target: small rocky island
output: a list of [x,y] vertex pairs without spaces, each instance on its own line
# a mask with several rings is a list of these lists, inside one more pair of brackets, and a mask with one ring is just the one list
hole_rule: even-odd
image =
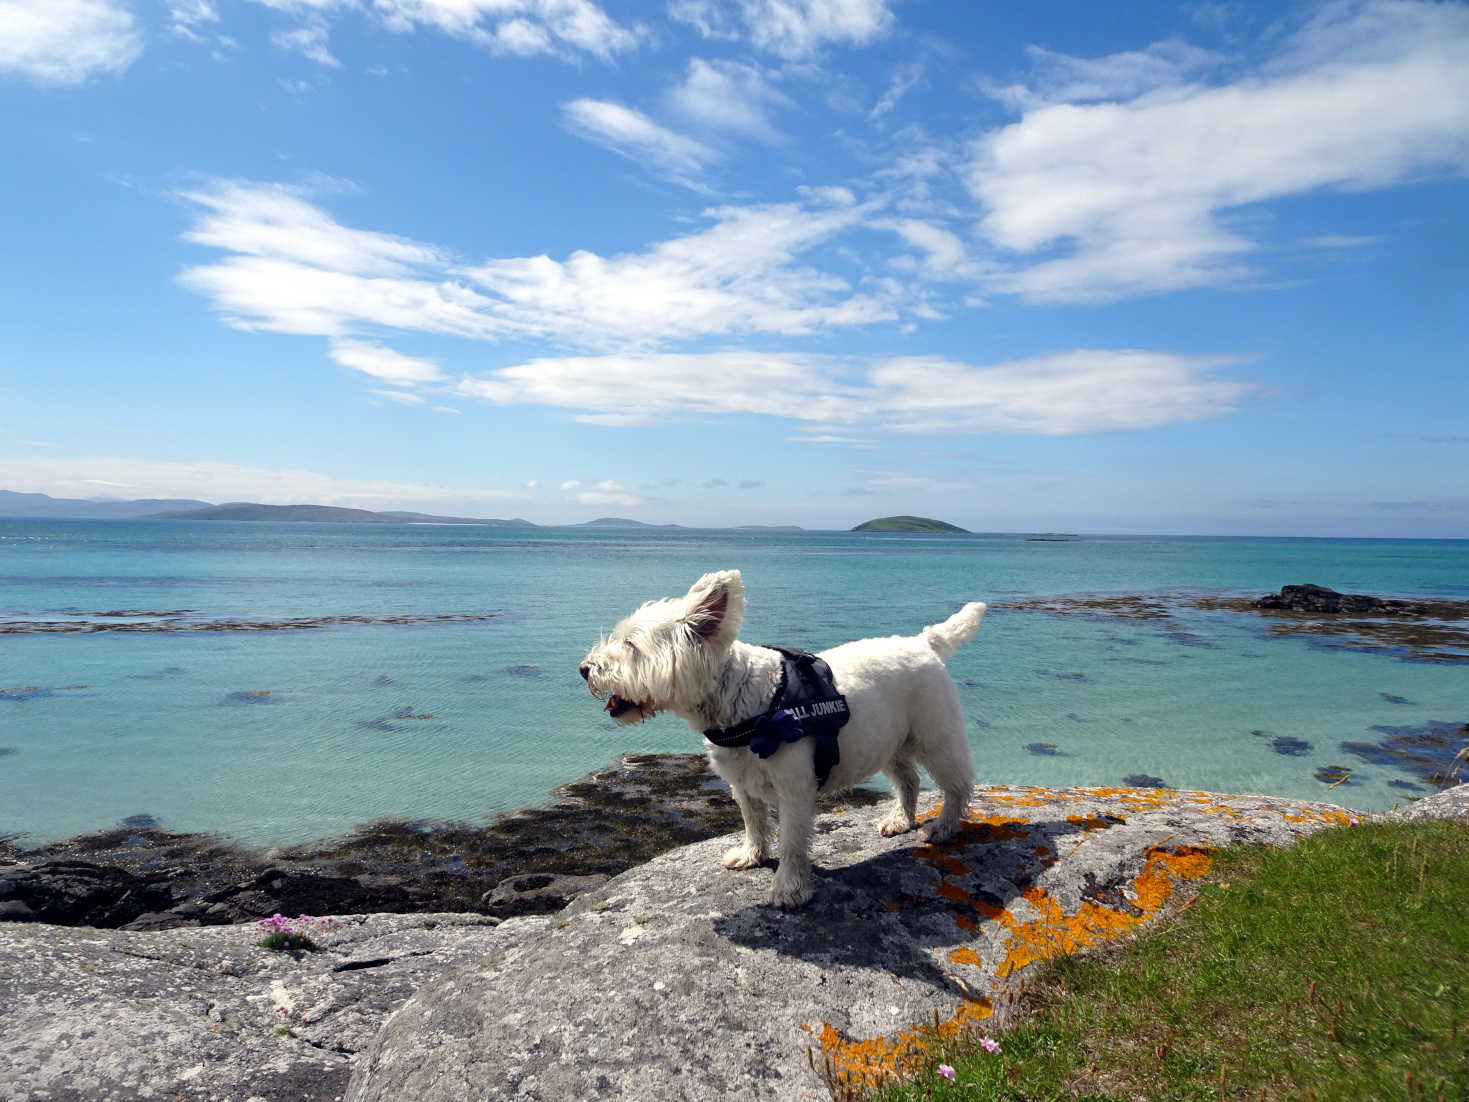
[[967,530],[944,521],[908,515],[900,515],[869,520],[852,528],[852,532],[889,532],[967,534]]

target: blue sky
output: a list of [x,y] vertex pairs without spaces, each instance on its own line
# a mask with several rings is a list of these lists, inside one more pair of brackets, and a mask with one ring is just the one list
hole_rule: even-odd
[[766,523],[838,528],[898,511],[940,517],[976,530],[1469,537],[1469,6],[1458,2],[961,4],[923,0],[0,0],[0,230],[0,487],[71,497],[169,496],[399,508],[560,523],[607,515],[698,525]]

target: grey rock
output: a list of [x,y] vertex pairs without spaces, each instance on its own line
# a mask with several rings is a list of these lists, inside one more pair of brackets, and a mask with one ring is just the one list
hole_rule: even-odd
[[535,913],[547,913],[560,910],[580,895],[605,883],[611,878],[604,874],[568,875],[549,873],[528,873],[502,880],[494,889],[484,894],[482,901],[489,913],[503,917]]
[[1048,790],[993,786],[978,793],[961,837],[942,847],[923,846],[914,835],[883,839],[875,827],[881,812],[851,809],[819,818],[813,853],[818,875],[815,900],[790,914],[765,907],[773,870],[726,871],[719,859],[734,837],[700,842],[666,854],[580,897],[550,923],[543,936],[499,947],[489,958],[428,983],[390,1019],[356,1064],[347,1102],[447,1101],[465,1099],[561,1099],[603,1095],[628,1100],[827,1099],[829,1089],[816,1069],[830,1061],[836,1075],[854,1083],[903,1063],[919,1026],[959,1029],[1003,1015],[1018,983],[1035,960],[1129,934],[1186,893],[1175,887],[1204,873],[1213,847],[1240,842],[1287,844],[1306,833],[1347,822],[1351,813],[1331,805],[1171,790],[1099,789]]
[[259,948],[261,933],[254,925],[178,929],[152,933],[28,924],[0,926],[0,1094],[9,1102],[71,1102],[149,1098],[203,1102],[330,1100],[343,1094],[354,1057],[384,1021],[426,978],[447,968],[460,967],[540,934],[547,920],[529,917],[500,924],[482,915],[357,915],[341,918],[312,936],[324,947],[320,953],[278,953]]
[[1420,799],[1384,814],[1380,818],[1391,820],[1417,821],[1439,819],[1469,821],[1469,783],[1464,783]]

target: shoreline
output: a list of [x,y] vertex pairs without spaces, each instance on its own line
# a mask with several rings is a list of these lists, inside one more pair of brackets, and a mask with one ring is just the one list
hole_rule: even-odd
[[[668,850],[738,830],[741,818],[725,784],[712,773],[704,754],[626,753],[611,764],[550,791],[548,803],[504,814],[488,825],[392,819],[364,823],[343,836],[273,847],[248,847],[210,833],[177,833],[154,826],[121,826],[29,847],[0,839],[0,920],[147,930],[246,923],[275,914],[474,913],[500,919],[558,911],[578,895]],[[823,810],[870,805],[888,798],[885,793],[859,788],[821,800]]]

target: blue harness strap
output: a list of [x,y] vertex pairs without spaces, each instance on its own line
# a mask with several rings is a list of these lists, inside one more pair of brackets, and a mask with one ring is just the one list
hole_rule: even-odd
[[705,739],[723,748],[748,747],[762,759],[771,757],[783,744],[805,738],[813,739],[813,764],[819,787],[824,786],[839,758],[837,734],[850,717],[850,710],[843,695],[837,692],[828,663],[813,654],[794,648],[766,645],[782,655],[780,684],[767,711],[730,727],[709,729],[703,732]]

